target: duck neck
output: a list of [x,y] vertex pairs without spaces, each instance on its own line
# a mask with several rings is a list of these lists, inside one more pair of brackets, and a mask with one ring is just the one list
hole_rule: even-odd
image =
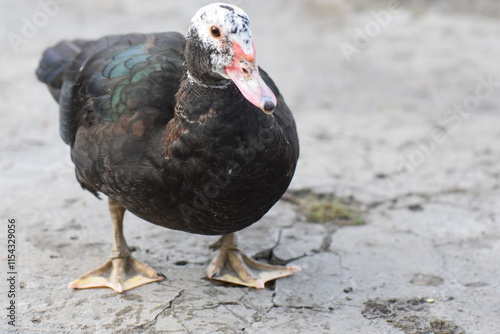
[[235,84],[230,80],[225,79],[216,81],[202,81],[197,78],[186,71],[185,77],[181,82],[179,89],[176,95],[175,115],[174,118],[178,118],[178,121],[185,121],[189,123],[193,121],[198,121],[199,117],[209,113],[211,109],[216,110],[218,115],[224,117],[223,114],[230,113],[241,104],[244,98],[239,92]]
[[194,76],[188,71],[187,70],[186,75],[188,82],[192,85],[197,86],[205,88],[216,89],[224,89],[228,87],[231,83],[231,81],[229,80],[225,80],[215,81],[212,83],[205,83],[198,79]]

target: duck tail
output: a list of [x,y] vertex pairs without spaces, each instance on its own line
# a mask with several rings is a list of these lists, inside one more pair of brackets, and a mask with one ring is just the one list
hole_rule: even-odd
[[76,41],[63,41],[52,47],[47,49],[44,53],[35,74],[39,80],[47,85],[52,95],[57,102],[59,98],[63,82],[65,71],[81,51],[83,46],[88,42],[77,39]]

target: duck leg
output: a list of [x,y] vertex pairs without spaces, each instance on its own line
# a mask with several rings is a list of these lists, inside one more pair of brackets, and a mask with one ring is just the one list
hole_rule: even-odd
[[131,256],[123,234],[123,220],[125,208],[109,197],[109,208],[113,224],[114,232],[114,240],[113,244],[112,255],[106,263],[82,276],[70,284],[69,287],[75,289],[79,289],[108,287],[119,293],[136,287],[145,284],[157,281],[161,281],[165,278],[155,270],[143,263],[138,261]]
[[290,267],[269,265],[255,261],[244,254],[237,248],[236,238],[234,233],[224,235],[215,243],[210,247],[213,249],[219,249],[219,252],[208,267],[207,272],[209,278],[241,285],[262,289],[267,281],[272,280],[290,275],[300,270],[300,267]]

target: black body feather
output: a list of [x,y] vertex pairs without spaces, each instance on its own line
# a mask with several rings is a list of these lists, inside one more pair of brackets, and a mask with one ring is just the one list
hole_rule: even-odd
[[177,33],[160,34],[112,36],[93,41],[62,42],[46,51],[37,71],[38,78],[47,84],[53,96],[60,103],[60,132],[64,141],[71,146],[71,156],[75,164],[77,178],[83,187],[95,194],[102,192],[118,202],[131,212],[148,221],[168,228],[202,234],[225,234],[240,230],[259,220],[285,192],[293,176],[299,152],[296,130],[292,115],[275,85],[262,69],[260,74],[279,100],[273,116],[266,114],[246,100],[232,83],[225,89],[196,86],[186,79],[183,52],[186,47],[185,57],[196,57],[196,52],[190,53],[183,36]]

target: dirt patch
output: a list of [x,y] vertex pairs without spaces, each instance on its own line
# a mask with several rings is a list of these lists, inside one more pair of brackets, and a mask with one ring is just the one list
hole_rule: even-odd
[[378,299],[365,301],[363,310],[361,312],[366,319],[384,319],[394,327],[400,329],[405,333],[410,334],[465,334],[464,330],[453,322],[436,318],[430,315],[429,307],[435,300],[422,298],[415,298],[406,300],[394,299],[382,300]]
[[301,212],[304,216],[306,221],[318,223],[332,223],[339,226],[363,225],[365,221],[363,218],[364,208],[352,198],[342,198],[330,193],[315,193],[308,189],[290,192],[282,199],[296,204]]

